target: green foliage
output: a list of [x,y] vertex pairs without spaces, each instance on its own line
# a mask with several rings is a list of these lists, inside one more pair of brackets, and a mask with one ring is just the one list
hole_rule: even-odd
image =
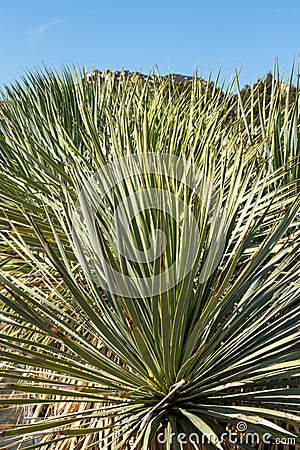
[[[12,396],[2,395],[1,402],[4,407],[19,405],[48,405],[45,419],[4,430],[3,438],[19,437],[28,442],[28,449],[44,445],[47,449],[88,448],[126,448],[130,439],[134,438],[134,448],[155,448],[158,432],[211,435],[216,439],[205,444],[205,448],[223,448],[218,440],[228,425],[244,421],[252,432],[272,434],[273,438],[293,435],[285,425],[299,422],[299,256],[299,95],[287,96],[275,81],[269,96],[258,85],[246,96],[241,92],[235,102],[232,85],[226,91],[194,79],[190,89],[177,89],[172,80],[143,81],[136,77],[115,82],[111,74],[96,74],[91,82],[85,74],[64,69],[62,76],[49,71],[30,74],[21,82],[3,92],[0,110],[1,254],[1,305],[0,352],[3,363],[0,375],[15,381],[1,388],[14,392]],[[176,259],[181,267],[187,262],[181,257],[191,241],[183,226],[176,227],[166,213],[153,210],[139,216],[130,240],[131,246],[145,253],[148,249],[146,237],[155,226],[162,225],[167,238],[166,249],[158,261],[136,264],[120,259],[114,247],[114,238],[121,238],[114,226],[114,209],[123,198],[142,189],[163,188],[175,196],[179,223],[194,214],[199,228],[196,263],[182,280],[164,292],[151,296],[143,296],[143,283],[136,282],[139,299],[110,292],[110,278],[104,287],[88,274],[85,254],[81,252],[72,226],[79,193],[94,172],[124,157],[150,153],[183,158],[187,165],[199,168],[198,196],[186,186],[161,173],[128,178],[99,205],[95,226],[90,228],[89,241],[115,267],[137,277],[164,273]],[[84,196],[80,204],[87,224],[94,219]],[[34,446],[29,443],[33,436],[40,439]],[[173,442],[174,448],[187,448],[182,444]]]

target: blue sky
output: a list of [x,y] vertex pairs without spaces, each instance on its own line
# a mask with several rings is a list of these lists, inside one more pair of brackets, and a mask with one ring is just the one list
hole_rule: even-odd
[[293,59],[298,60],[300,52],[300,1],[295,1],[229,1],[165,1],[97,0],[79,1],[59,0],[11,0],[0,2],[0,40],[1,44],[0,85],[18,79],[27,69],[31,70],[44,64],[59,69],[62,64],[84,65],[88,70],[92,68],[118,70],[125,69],[133,71],[140,70],[147,74],[156,64],[162,74],[170,72],[191,75],[197,67],[198,73],[206,78],[211,69],[215,75],[222,64],[222,78],[230,79],[236,69],[242,68],[241,84],[253,82],[273,68],[274,58],[278,58],[281,69],[289,72]]

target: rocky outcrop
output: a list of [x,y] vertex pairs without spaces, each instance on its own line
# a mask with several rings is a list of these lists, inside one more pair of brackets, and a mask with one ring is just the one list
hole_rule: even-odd
[[[109,74],[114,80],[116,82],[124,81],[130,79],[134,81],[138,79],[144,82],[148,82],[151,87],[155,82],[168,81],[174,82],[178,85],[185,86],[191,84],[194,77],[178,74],[169,74],[164,76],[151,74],[147,75],[139,72],[131,72],[127,70],[121,71],[117,71],[103,70],[105,71],[94,70],[94,71],[86,74],[85,76],[89,84],[97,79],[104,79]],[[208,83],[200,78],[197,79],[203,81],[203,85]]]

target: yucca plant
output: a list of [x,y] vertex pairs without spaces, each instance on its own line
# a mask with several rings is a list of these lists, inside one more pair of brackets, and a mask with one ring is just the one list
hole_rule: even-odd
[[[32,418],[25,424],[7,427],[2,433],[3,442],[24,442],[25,448],[70,449],[146,449],[232,448],[236,441],[241,448],[249,449],[254,433],[269,440],[298,438],[296,430],[299,423],[299,290],[300,261],[299,256],[299,95],[289,104],[279,82],[274,82],[274,100],[268,114],[264,114],[264,100],[258,95],[245,102],[233,93],[234,84],[227,89],[195,79],[183,89],[157,75],[143,82],[139,77],[125,77],[116,83],[113,74],[95,74],[93,79],[80,72],[64,69],[62,75],[48,71],[31,74],[2,93],[0,115],[1,199],[1,366],[2,388],[2,412],[17,405],[25,405]],[[262,114],[254,117],[253,108],[258,104]]]

